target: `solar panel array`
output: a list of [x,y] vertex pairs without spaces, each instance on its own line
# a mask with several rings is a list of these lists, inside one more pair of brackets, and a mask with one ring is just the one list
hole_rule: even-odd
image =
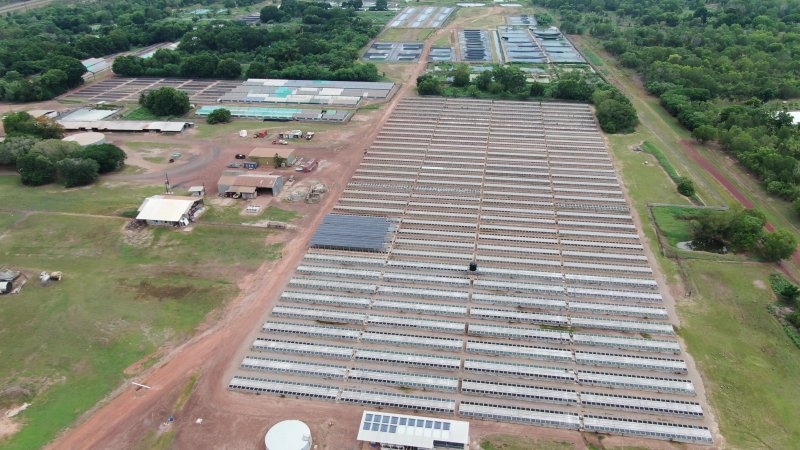
[[[681,349],[610,158],[591,111],[586,105],[431,98],[402,99],[374,142],[334,208],[333,215],[371,216],[397,226],[385,253],[310,248],[230,384],[230,389],[302,397],[498,421],[709,444],[712,439]],[[469,262],[477,260],[477,270],[469,271]]]
[[[353,250],[369,252],[383,252],[387,251],[392,232],[395,228],[393,222],[385,218],[371,216],[353,215],[328,214],[313,236],[311,242],[311,247],[318,248]],[[380,278],[380,272],[371,271],[376,275],[371,276],[364,273],[349,273],[341,272],[322,272],[323,276],[350,276],[356,278]]]

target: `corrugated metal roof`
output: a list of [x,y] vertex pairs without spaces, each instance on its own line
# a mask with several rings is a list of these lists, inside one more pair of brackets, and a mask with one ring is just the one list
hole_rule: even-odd
[[177,197],[166,198],[159,196],[146,198],[141,206],[136,220],[146,220],[170,222],[178,222],[191,208],[200,199],[196,198]]

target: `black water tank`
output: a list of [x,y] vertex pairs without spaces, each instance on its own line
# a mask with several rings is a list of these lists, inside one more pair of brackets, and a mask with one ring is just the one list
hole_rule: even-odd
[[477,270],[477,262],[475,261],[473,261],[469,263],[469,271],[472,272],[476,272]]

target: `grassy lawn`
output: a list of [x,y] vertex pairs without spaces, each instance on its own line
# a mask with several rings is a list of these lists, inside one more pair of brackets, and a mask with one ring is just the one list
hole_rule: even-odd
[[[281,248],[263,244],[268,232],[261,230],[236,230],[234,240],[229,229],[201,226],[189,233],[163,228],[149,230],[153,239],[128,246],[121,233],[123,220],[38,214],[17,223],[0,242],[0,260],[9,266],[23,269],[34,279],[25,286],[19,295],[3,297],[0,301],[0,342],[4,343],[0,360],[0,386],[18,388],[14,396],[0,399],[0,403],[32,402],[32,406],[20,415],[24,428],[0,445],[4,449],[31,449],[41,447],[124,380],[123,371],[167,342],[185,339],[210,312],[237,293],[235,281],[243,273],[254,270],[262,261],[278,257]],[[34,278],[40,270],[62,270],[65,280],[42,287]]]
[[384,25],[390,22],[398,13],[397,11],[359,11],[356,13],[360,16],[371,19],[375,24],[380,25]]
[[37,187],[26,187],[21,184],[17,175],[0,176],[0,205],[6,208],[25,210],[51,211],[109,215],[119,210],[132,207],[137,207],[145,197],[159,193],[163,191],[163,186],[141,187],[122,186],[101,182],[87,187],[67,189],[57,185],[49,185]]
[[202,215],[200,220],[204,222],[216,222],[236,224],[241,223],[252,223],[267,220],[272,221],[289,222],[300,217],[298,213],[273,206],[265,207],[257,214],[240,214],[244,208],[245,204],[240,204],[236,206],[230,206],[208,205],[208,210]]
[[421,42],[426,40],[431,35],[434,30],[429,28],[424,29],[404,28],[388,28],[379,35],[377,39],[378,41],[393,42]]
[[482,450],[571,450],[575,448],[571,443],[565,442],[545,440],[536,440],[509,435],[490,435],[483,439],[480,444]]
[[442,33],[432,44],[433,47],[452,47],[453,45],[451,39],[452,33]]
[[151,112],[146,108],[141,106],[128,112],[124,114],[123,119],[128,120],[167,120],[168,118],[161,117],[156,115]]
[[691,240],[692,238],[690,221],[683,218],[687,215],[696,214],[699,210],[691,208],[669,207],[653,207],[652,211],[655,221],[662,233],[667,239],[670,245],[674,247],[677,243]]
[[2,233],[12,226],[13,223],[20,219],[22,215],[18,213],[4,212],[0,212],[0,234]]
[[[732,448],[793,448],[800,439],[800,423],[797,419],[797,406],[800,401],[800,350],[794,346],[777,320],[769,314],[766,307],[774,301],[768,282],[768,275],[776,270],[776,266],[764,264],[733,264],[720,262],[690,261],[688,265],[698,295],[691,301],[680,303],[678,308],[682,321],[681,334],[704,375],[705,386],[712,404],[716,410],[722,433]],[[757,281],[763,288],[756,286]]]

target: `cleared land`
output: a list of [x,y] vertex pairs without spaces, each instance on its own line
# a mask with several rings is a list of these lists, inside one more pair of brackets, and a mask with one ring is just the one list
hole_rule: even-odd
[[[227,230],[220,228],[197,228],[189,234],[169,229],[144,230],[133,234],[121,231],[126,221],[121,219],[44,213],[33,214],[9,227],[9,214],[3,213],[0,229],[7,229],[0,242],[0,257],[5,265],[24,270],[30,280],[19,295],[4,296],[0,302],[0,339],[4,344],[4,356],[0,361],[0,383],[11,398],[0,399],[5,404],[32,401],[32,406],[18,416],[26,425],[1,446],[8,449],[38,449],[122,382],[125,376],[133,375],[144,367],[126,373],[125,369],[163,346],[188,337],[209,313],[239,292],[234,282],[244,273],[254,271],[262,261],[279,256],[279,247],[263,244],[268,232],[261,230],[237,230],[237,239],[230,239]],[[65,277],[63,281],[41,287],[36,279],[40,270],[62,270]],[[62,209],[79,209],[81,197],[60,195]],[[6,185],[0,191],[22,193]],[[121,197],[126,188],[109,191]]]
[[[428,99],[403,99],[367,154],[332,212],[341,218],[361,223],[365,234],[376,218],[391,218],[395,228],[385,239],[386,250],[368,253],[376,244],[354,235],[343,250],[323,245],[308,251],[230,383],[230,389],[427,412],[577,430],[710,443],[701,406],[692,399],[696,391],[673,330],[608,155],[589,108],[579,105]],[[471,260],[479,261],[476,275],[465,270]]]

